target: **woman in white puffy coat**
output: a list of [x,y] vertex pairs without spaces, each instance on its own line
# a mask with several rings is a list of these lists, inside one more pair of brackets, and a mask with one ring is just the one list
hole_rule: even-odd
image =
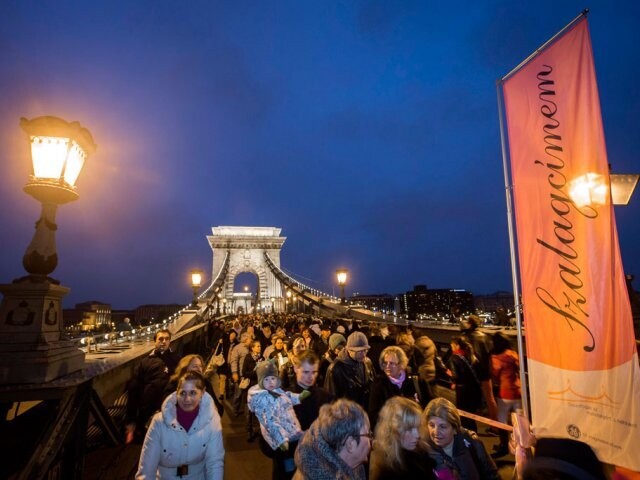
[[212,398],[205,390],[204,378],[198,372],[188,371],[179,379],[177,391],[168,396],[163,403],[161,411],[155,414],[145,437],[136,478],[137,480],[166,479],[195,480],[222,480],[224,472],[224,450],[220,417],[216,409]]

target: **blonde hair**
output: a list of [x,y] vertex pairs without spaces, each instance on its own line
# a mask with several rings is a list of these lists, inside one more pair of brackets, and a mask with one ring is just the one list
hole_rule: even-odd
[[405,467],[401,453],[402,449],[401,440],[402,434],[416,427],[420,433],[420,439],[424,438],[421,406],[414,401],[405,397],[395,396],[388,400],[380,411],[375,429],[374,458],[379,463],[394,470],[401,469]]
[[383,361],[384,363],[384,357],[388,355],[395,355],[402,370],[406,370],[408,366],[409,361],[407,356],[403,349],[397,346],[388,346],[382,351],[379,357],[379,363],[380,367],[384,370]]
[[415,340],[411,332],[401,332],[396,335],[396,344],[399,345],[409,345],[413,346],[415,344]]
[[202,365],[203,371],[206,367],[202,356],[195,354],[191,354],[183,357],[179,362],[174,373],[170,378],[170,382],[177,382],[183,374],[187,372],[190,363],[195,358],[199,359]]

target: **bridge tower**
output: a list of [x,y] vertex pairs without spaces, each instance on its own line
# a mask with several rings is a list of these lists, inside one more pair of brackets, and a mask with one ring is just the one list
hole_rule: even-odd
[[226,273],[220,290],[227,305],[234,306],[234,298],[233,291],[235,279],[239,273],[248,272],[255,274],[258,279],[258,287],[256,307],[260,304],[270,306],[273,297],[275,311],[283,311],[285,305],[282,286],[280,282],[274,275],[265,260],[265,252],[276,267],[280,268],[280,251],[287,237],[280,236],[281,228],[269,227],[218,226],[212,228],[212,235],[206,237],[213,251],[212,280],[220,279],[224,273],[226,265]]

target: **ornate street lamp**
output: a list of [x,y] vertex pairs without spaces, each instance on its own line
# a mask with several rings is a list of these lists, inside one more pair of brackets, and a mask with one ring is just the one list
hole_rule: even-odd
[[56,268],[58,261],[55,239],[56,226],[55,219],[58,205],[77,200],[76,181],[87,159],[96,149],[91,133],[78,122],[69,122],[54,116],[42,116],[29,120],[22,118],[19,124],[28,135],[33,172],[24,188],[25,192],[40,202],[42,206],[40,218],[36,223],[35,233],[23,256],[23,266],[29,275],[0,286],[0,290],[4,295],[0,309],[0,362],[5,368],[0,369],[0,384],[45,382],[81,369],[84,363],[84,353],[62,338],[63,325],[61,300],[70,290],[49,276]]
[[345,285],[347,281],[348,275],[348,270],[344,268],[336,269],[336,276],[338,283],[340,287],[341,295],[341,303],[346,305],[345,289]]
[[286,312],[289,313],[291,309],[291,300],[292,294],[291,290],[287,290],[286,292],[286,296],[287,298],[285,302],[286,304]]
[[24,188],[25,192],[42,203],[42,212],[40,218],[36,223],[36,232],[23,257],[23,266],[30,275],[42,279],[54,271],[57,265],[57,255],[55,241],[55,232],[57,228],[55,221],[57,206],[77,199],[78,195],[75,184],[88,156],[94,152],[96,147],[89,131],[77,122],[68,122],[56,117],[44,116],[28,120],[22,117],[20,124],[29,137],[33,172]]
[[196,307],[198,303],[198,298],[197,293],[203,282],[203,275],[204,275],[202,271],[198,269],[193,269],[190,274],[191,280],[191,284],[193,291],[193,296],[192,307]]
[[271,313],[274,313],[274,310],[275,298],[273,297],[270,298],[271,306]]
[[220,304],[222,297],[222,293],[218,293],[216,299],[216,315],[220,316]]
[[226,307],[227,299],[225,298],[222,299],[223,307],[223,314],[226,314],[227,312],[227,305]]

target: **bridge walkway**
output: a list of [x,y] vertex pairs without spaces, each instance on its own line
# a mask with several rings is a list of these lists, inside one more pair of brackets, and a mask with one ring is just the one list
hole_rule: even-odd
[[[245,416],[234,417],[231,413],[232,407],[229,401],[225,401],[225,413],[222,418],[223,434],[225,449],[225,480],[271,480],[271,460],[261,453],[257,440],[251,443],[247,441],[247,434],[245,430]],[[103,447],[88,453],[85,457],[85,465],[83,479],[88,480],[131,480],[134,476],[139,458],[141,445],[132,444],[113,447]],[[500,475],[503,480],[508,480],[512,478],[514,463],[513,457],[509,455],[497,461]],[[484,427],[482,427],[480,437],[489,452],[498,442],[498,437],[484,433]],[[218,382],[213,381],[216,388]]]
[[[225,413],[222,418],[223,433],[225,449],[225,480],[267,480],[271,478],[271,461],[261,453],[257,440],[251,443],[247,442],[247,435],[245,431],[245,419],[244,415],[236,417],[230,414],[232,407],[229,402],[225,400]],[[102,447],[88,453],[85,457],[85,465],[83,479],[88,480],[130,480],[134,477],[138,462],[141,449],[140,443],[113,447]]]

